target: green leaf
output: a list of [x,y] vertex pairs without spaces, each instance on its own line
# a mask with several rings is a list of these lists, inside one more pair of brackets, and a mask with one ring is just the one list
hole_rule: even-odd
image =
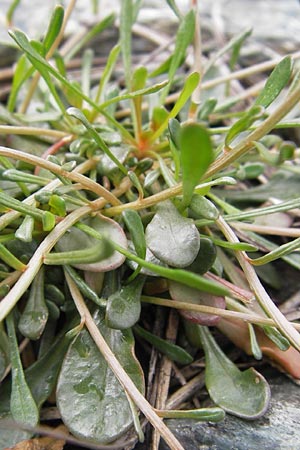
[[262,352],[257,341],[257,340],[254,327],[251,323],[248,323],[248,327],[250,338],[251,352],[255,359],[260,360],[262,359]]
[[[176,36],[175,47],[170,64],[168,75],[171,84],[175,76],[177,70],[186,54],[186,51],[194,36],[195,24],[195,15],[193,10],[191,9],[183,18],[180,23]],[[168,86],[163,92],[162,101],[167,95],[169,90]]]
[[182,174],[183,194],[182,207],[184,208],[188,206],[193,195],[195,186],[197,185],[209,166],[213,162],[214,156],[213,149],[209,133],[205,128],[198,124],[187,124],[182,127],[179,137],[179,148],[181,152],[181,162]]
[[84,46],[91,40],[96,36],[97,36],[103,31],[107,28],[112,25],[115,19],[115,15],[113,14],[109,14],[109,15],[105,17],[98,23],[89,30],[86,34],[77,44],[77,45],[72,46],[71,50],[68,53],[65,58],[66,62],[73,58],[75,54],[79,52],[82,47]]
[[113,71],[119,55],[120,51],[120,44],[118,44],[113,47],[108,56],[108,58],[100,80],[99,86],[95,97],[95,103],[98,103],[103,101],[104,93],[105,88],[108,82]]
[[[113,251],[113,249],[105,236],[107,236],[126,247],[127,245],[127,239],[121,227],[116,222],[110,219],[97,216],[88,218],[77,224],[61,237],[55,247],[58,252],[46,255],[44,259],[45,264],[57,265],[68,264],[82,270],[87,270],[95,272],[100,272],[112,270],[120,266],[124,261],[125,258]],[[84,230],[85,226],[92,228],[103,234],[101,242],[86,234]]]
[[34,279],[31,286],[29,295],[24,311],[23,311],[18,324],[19,331],[21,332],[23,336],[33,340],[39,339],[44,329],[47,322],[48,316],[48,310],[47,306],[45,302],[44,293],[44,270],[42,267]]
[[135,325],[134,330],[136,334],[137,334],[151,344],[158,350],[162,353],[166,355],[169,359],[176,362],[180,364],[189,364],[193,361],[193,357],[181,347],[177,345],[163,339],[146,330],[138,325]]
[[[224,297],[214,296],[211,294],[202,292],[198,290],[170,280],[169,285],[169,290],[171,298],[174,300],[193,304],[209,306],[225,310],[226,305]],[[198,324],[211,326],[216,324],[220,321],[221,317],[217,315],[202,313],[194,311],[183,310],[179,310],[179,313],[186,319]]]
[[136,252],[137,256],[144,259],[146,255],[146,243],[144,229],[142,221],[140,215],[136,211],[132,210],[127,210],[122,213],[122,215],[125,223],[128,230]]
[[109,327],[121,330],[130,328],[139,320],[141,311],[141,294],[146,277],[140,276],[132,282],[121,287],[121,289],[109,296],[107,300],[106,315],[105,317],[106,323]]
[[9,344],[7,335],[4,330],[3,325],[4,324],[0,324],[0,380],[2,380],[2,378],[9,363]]
[[201,237],[200,244],[200,249],[195,259],[191,265],[186,268],[188,270],[196,273],[202,275],[211,269],[211,268],[215,262],[217,256],[217,252],[216,247],[210,239]]
[[106,303],[103,299],[99,298],[95,291],[87,284],[71,266],[66,265],[65,264],[64,269],[70,276],[76,284],[78,288],[85,298],[86,298],[92,301],[96,304],[100,306],[105,307]]
[[209,220],[213,220],[215,221],[219,216],[219,211],[213,203],[205,197],[201,195],[197,194],[193,194],[189,205],[189,209],[191,210],[193,218],[197,219],[201,218]]
[[63,22],[64,16],[64,9],[61,5],[57,5],[54,10],[51,17],[43,42],[46,54],[48,52],[55,41],[55,40],[59,34],[60,33]]
[[169,120],[176,117],[190,97],[198,85],[200,80],[199,73],[193,72],[186,78],[185,83],[181,92],[175,104],[164,121],[158,129],[151,137],[150,141],[153,142],[164,132],[168,125]]
[[281,334],[277,328],[265,325],[261,327],[266,335],[272,342],[276,344],[276,345],[280,350],[285,351],[290,347],[290,344],[287,338],[286,338]]
[[32,427],[36,426],[39,420],[39,414],[37,406],[33,398],[25,378],[19,352],[14,323],[13,312],[7,318],[8,339],[9,339],[12,376],[12,385],[10,403],[10,407],[11,413],[15,421],[21,423],[28,425]]
[[225,146],[228,147],[235,137],[242,132],[247,131],[255,121],[261,117],[265,109],[260,105],[253,105],[251,109],[243,114],[243,116],[232,125],[227,134],[225,140]]
[[16,65],[14,72],[13,80],[10,92],[7,106],[8,110],[12,112],[14,110],[18,94],[20,89],[23,84],[33,73],[34,69],[28,60],[25,55],[21,55]]
[[178,17],[180,20],[182,16],[180,11],[177,5],[176,4],[175,0],[166,0],[169,6],[177,17]]
[[178,267],[185,267],[191,264],[197,256],[200,246],[200,237],[197,229],[192,220],[182,217],[171,201],[165,201],[158,205],[157,212],[146,228],[146,241],[149,248],[156,257],[168,265]]
[[219,422],[225,419],[225,413],[223,409],[215,407],[210,408],[202,408],[191,410],[160,410],[159,415],[164,418],[173,419],[187,419],[200,421]]
[[82,123],[86,128],[89,134],[97,144],[100,148],[117,166],[123,174],[127,175],[127,170],[124,166],[114,155],[94,128],[90,123],[84,114],[77,108],[72,107],[67,110],[68,114],[74,117]]
[[280,62],[274,69],[267,80],[265,85],[263,89],[260,93],[255,102],[255,105],[260,105],[266,108],[275,100],[283,89],[287,84],[291,76],[292,70],[292,60],[290,56],[287,56],[280,61]]
[[16,270],[21,271],[23,272],[26,268],[26,265],[22,262],[2,244],[0,242],[0,256],[1,260],[9,266]]
[[122,54],[124,69],[126,84],[128,89],[130,90],[131,76],[131,70],[132,60],[131,56],[132,54],[132,50],[131,31],[133,23],[133,4],[132,0],[123,0],[121,4],[120,19],[120,42]]
[[[194,288],[217,295],[228,295],[228,290],[221,285],[217,283],[188,271],[177,269],[173,269],[149,262],[140,258],[136,255],[112,240],[110,240],[110,244],[114,247],[116,251],[127,257],[128,259],[153,272],[162,277],[172,280],[180,282]],[[97,239],[101,240],[103,239],[102,235],[92,228],[84,226],[86,232]],[[82,223],[79,227],[83,227]]]
[[[109,367],[87,331],[83,330],[72,343],[63,363],[58,382],[57,391],[57,404],[63,420],[68,428],[76,437],[86,439],[94,442],[107,443],[113,441],[125,432],[132,424],[132,416],[130,407],[124,390]],[[142,393],[144,389],[144,380],[141,368],[134,354],[134,340],[130,330],[119,331],[108,328],[104,325],[104,318],[99,310],[94,315],[95,322],[115,355]]]
[[245,419],[255,419],[262,416],[266,411],[269,405],[270,399],[270,388],[263,376],[257,372],[252,368],[242,372],[230,361],[217,344],[206,327],[199,327],[202,343],[205,353],[206,366],[205,373],[206,386],[213,401],[229,413]]

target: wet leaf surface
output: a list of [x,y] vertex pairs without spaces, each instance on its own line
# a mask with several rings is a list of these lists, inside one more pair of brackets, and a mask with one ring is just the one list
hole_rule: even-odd
[[269,405],[270,399],[270,389],[268,384],[262,375],[252,368],[246,370],[242,372],[230,361],[217,344],[213,337],[205,327],[199,327],[202,343],[205,353],[206,368],[205,369],[205,376],[206,386],[213,401],[229,413],[245,419],[255,419],[263,415],[266,411]]
[[200,237],[197,229],[191,219],[184,218],[170,201],[166,201],[159,205],[158,210],[151,222],[148,225],[146,229],[146,241],[152,253],[160,260],[169,265],[181,268],[189,265],[193,262],[197,255],[200,247]]
[[[64,361],[57,386],[57,403],[64,422],[71,432],[78,437],[100,443],[107,443],[112,441],[122,434],[132,425],[132,416],[128,401],[123,389],[103,358],[87,331],[83,329],[72,344]],[[123,332],[107,328],[104,323],[104,316],[97,310],[94,319],[112,350],[118,359],[140,390],[144,391],[144,382],[141,369],[135,357],[133,348],[134,342],[131,331],[127,330]]]

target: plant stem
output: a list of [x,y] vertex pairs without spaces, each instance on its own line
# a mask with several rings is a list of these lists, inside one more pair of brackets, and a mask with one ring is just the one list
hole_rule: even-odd
[[71,278],[66,273],[66,278],[74,301],[80,315],[85,320],[85,324],[92,338],[109,366],[124,389],[151,423],[158,431],[172,450],[184,450],[184,449],[179,442],[159,417],[151,406],[135,385],[111,350],[94,321],[90,313],[78,288]]
[[[248,313],[221,309],[204,305],[195,304],[178,301],[155,297],[147,296],[143,295],[141,298],[142,302],[151,304],[173,308],[180,310],[185,310],[199,312],[208,314],[217,315],[221,317],[239,319],[250,323],[257,324],[272,326],[276,326],[274,319],[266,318],[250,312]],[[300,324],[292,323],[290,324],[296,329],[300,329]]]
[[68,172],[58,165],[39,157],[22,152],[17,150],[4,147],[0,146],[0,155],[6,156],[15,159],[24,161],[36,166],[42,167],[50,171],[74,182],[80,183],[83,187],[106,199],[107,201],[114,205],[120,205],[121,203],[113,194],[98,183],[83,175],[78,173],[73,172]]
[[[31,259],[28,263],[25,272],[21,275],[19,279],[9,292],[3,299],[0,304],[0,322],[4,319],[17,303],[20,298],[28,288],[42,265],[44,260],[44,256],[50,251],[64,233],[79,220],[90,213],[97,208],[103,208],[106,202],[106,199],[101,198],[96,200],[89,205],[77,209],[72,212],[59,223],[56,226],[46,237],[39,246]],[[113,193],[117,196],[121,195],[128,189],[128,185],[125,183],[119,187],[115,189]]]
[[1,125],[0,126],[0,134],[6,134],[23,135],[36,136],[40,138],[42,136],[47,136],[55,138],[63,138],[70,135],[67,133],[62,131],[44,128],[43,128],[24,126]]
[[[269,317],[271,317],[276,324],[278,328],[285,337],[289,339],[290,343],[298,350],[300,351],[300,338],[299,334],[275,305],[265,290],[260,281],[254,269],[248,261],[245,252],[239,251],[235,251],[235,254],[243,270],[251,289],[253,290],[260,305]],[[229,242],[239,243],[239,240],[233,231],[221,216],[216,221],[217,225]]]

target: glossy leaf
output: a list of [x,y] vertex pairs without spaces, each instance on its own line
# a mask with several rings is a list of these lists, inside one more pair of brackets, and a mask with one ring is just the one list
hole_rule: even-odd
[[165,355],[171,360],[180,364],[189,364],[193,361],[193,357],[181,347],[166,340],[161,338],[146,330],[138,325],[134,326],[134,331],[141,337],[151,344],[155,348]]
[[[113,252],[105,236],[118,243],[125,248],[127,247],[127,240],[123,230],[116,222],[110,219],[97,216],[92,218],[88,218],[77,224],[77,227],[70,228],[70,232],[65,234],[58,242],[56,246],[60,253],[58,258],[54,253],[50,262],[56,264],[60,262],[62,264],[69,264],[82,270],[89,270],[95,272],[103,272],[112,270],[123,264],[125,257],[116,252]],[[85,225],[101,233],[102,239],[99,246],[99,241],[88,235],[83,230]],[[90,257],[90,262],[83,262],[82,255],[84,251],[87,256],[87,261]],[[45,263],[49,265],[49,255],[45,259]],[[76,252],[81,252],[76,261],[75,260]],[[64,259],[68,253],[68,262]],[[79,229],[80,225],[82,229]]]
[[[57,404],[63,420],[70,431],[77,437],[100,443],[109,443],[124,433],[132,424],[132,416],[130,407],[124,390],[109,367],[87,331],[83,329],[73,342],[65,358],[58,382],[57,391]],[[104,324],[103,316],[98,310],[93,318],[111,349],[139,389],[144,392],[144,382],[142,372],[134,354],[134,341],[130,330],[120,331],[107,328]]]
[[205,378],[206,386],[211,397],[216,404],[220,406],[227,412],[245,419],[254,419],[263,415],[266,411],[269,405],[270,399],[270,389],[265,379],[257,372],[252,368],[242,372],[230,361],[220,348],[206,327],[199,327],[202,343],[205,353],[206,368],[205,369]]
[[219,422],[225,419],[225,413],[223,409],[215,407],[211,407],[209,408],[202,408],[191,410],[160,410],[159,415],[164,418],[179,419],[187,419],[200,421]]
[[96,293],[80,276],[71,266],[66,265],[65,264],[64,269],[76,284],[76,285],[85,298],[86,298],[92,301],[98,305],[102,307],[106,305],[106,302],[96,294]]
[[[136,211],[132,210],[127,210],[123,212],[123,218],[133,243],[136,254],[141,258],[144,259],[146,258],[146,253],[147,249],[143,224],[140,215]],[[136,274],[140,271],[141,267],[136,267],[135,274]]]
[[179,147],[181,154],[182,181],[183,187],[183,208],[189,205],[193,195],[195,186],[199,183],[201,178],[205,173],[209,166],[213,161],[214,158],[213,149],[209,133],[205,128],[198,124],[186,124],[182,128],[179,137]]
[[152,220],[148,225],[146,229],[146,241],[149,248],[156,257],[168,265],[178,267],[185,267],[191,264],[197,256],[200,246],[200,236],[192,220],[182,217],[171,201],[166,201],[158,205],[157,212]]
[[24,311],[23,311],[18,324],[19,331],[21,332],[23,336],[27,337],[30,339],[35,340],[39,339],[44,329],[47,322],[48,316],[48,309],[45,301],[44,294],[44,270],[42,267],[33,281],[31,286],[29,295]]
[[265,85],[263,89],[260,93],[255,102],[255,105],[260,105],[265,108],[269,106],[278,96],[283,89],[287,84],[291,76],[292,70],[292,60],[290,56],[287,56],[280,61],[280,62],[274,69],[267,80]]
[[34,219],[30,216],[25,216],[24,220],[16,231],[15,233],[15,237],[20,240],[24,242],[31,242],[32,240],[32,235],[34,228]]
[[192,213],[192,217],[196,219],[202,218],[210,220],[216,220],[219,216],[219,212],[215,205],[209,200],[205,197],[201,195],[195,194],[193,194],[190,202],[189,207]]
[[[206,293],[197,290],[176,282],[170,280],[169,285],[169,289],[170,295],[173,300],[189,303],[208,306],[224,309],[226,305],[224,297],[216,296]],[[198,324],[211,326],[216,324],[220,321],[220,316],[192,311],[183,310],[179,310],[179,313],[186,319]]]
[[131,328],[139,319],[141,311],[141,293],[145,281],[145,277],[141,276],[121,287],[122,288],[109,296],[107,300],[106,315],[106,323],[109,327],[122,330],[123,329]]
[[9,338],[10,354],[12,377],[12,383],[10,403],[10,411],[15,421],[21,423],[34,427],[39,422],[39,412],[29,387],[26,381],[20,357],[16,335],[13,314],[12,312],[7,318],[8,340]]
[[202,275],[212,268],[217,256],[217,252],[216,247],[210,239],[201,237],[201,241],[200,249],[195,259],[191,265],[187,267],[187,270],[191,271],[198,274]]

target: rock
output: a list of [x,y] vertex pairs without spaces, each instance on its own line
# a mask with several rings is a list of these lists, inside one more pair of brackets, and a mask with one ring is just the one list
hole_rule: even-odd
[[[273,375],[270,385],[272,394],[271,403],[269,410],[265,416],[255,421],[246,421],[227,414],[224,421],[220,423],[207,423],[195,422],[188,420],[168,420],[168,425],[186,450],[267,450],[300,449],[300,430],[299,426],[300,418],[300,388],[286,377],[282,375]],[[170,448],[162,441],[161,443],[160,450],[166,450]]]

